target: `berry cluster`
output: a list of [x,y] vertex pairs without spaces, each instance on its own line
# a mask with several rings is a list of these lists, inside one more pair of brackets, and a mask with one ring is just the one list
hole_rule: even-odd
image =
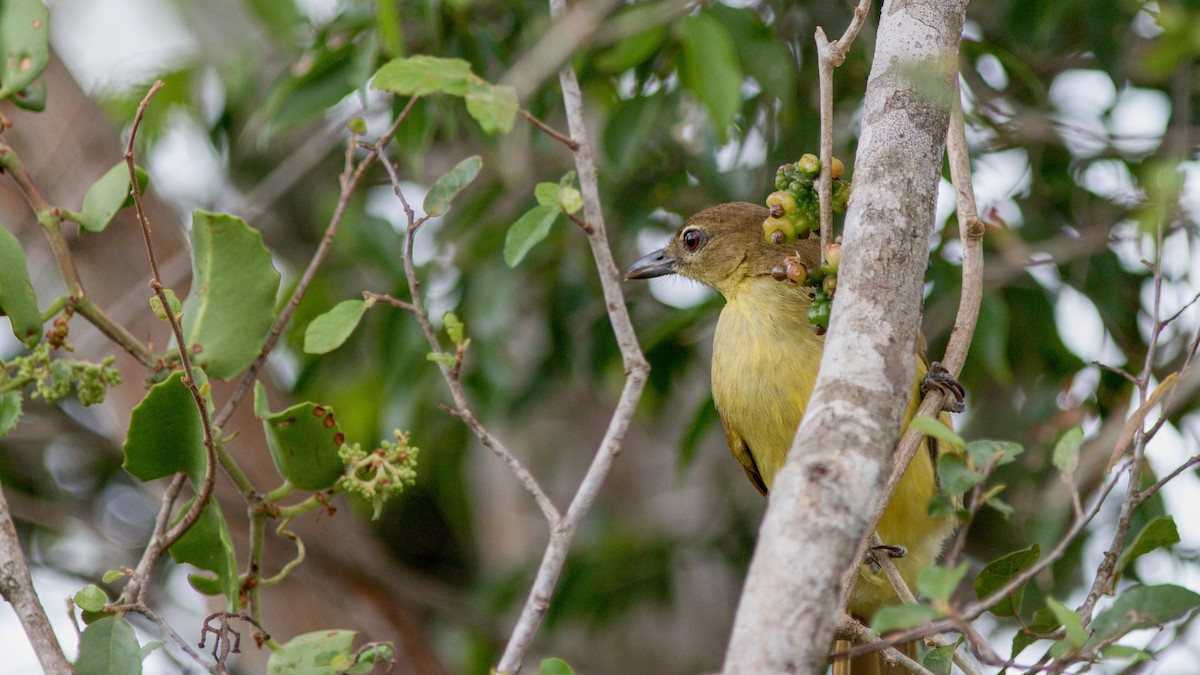
[[828,328],[833,299],[837,285],[837,274],[840,261],[842,245],[835,241],[825,247],[825,262],[817,268],[809,269],[795,256],[786,256],[782,264],[773,269],[773,277],[780,281],[788,281],[806,288],[811,301],[807,319],[815,327],[817,334],[824,334]]
[[[811,232],[819,230],[819,199],[813,183],[820,173],[820,162],[814,154],[804,154],[798,162],[780,166],[777,172],[775,183],[776,190],[765,200],[771,214],[763,223],[764,235],[768,241],[779,244],[791,242],[799,238],[807,238]],[[832,208],[835,213],[844,213],[850,194],[850,184],[839,179],[845,169],[843,163],[834,157],[831,164],[832,190]]]
[[378,518],[386,501],[415,483],[418,448],[409,445],[409,434],[395,430],[395,442],[382,441],[379,447],[371,451],[363,450],[358,442],[352,445],[343,444],[339,450],[339,455],[345,466],[345,472],[336,485],[349,493],[357,495],[371,503],[373,510],[373,519]]

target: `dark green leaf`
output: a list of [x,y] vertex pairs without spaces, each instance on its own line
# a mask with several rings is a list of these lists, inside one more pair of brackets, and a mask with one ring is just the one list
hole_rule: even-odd
[[399,8],[400,0],[376,0],[376,21],[377,31],[383,51],[389,57],[401,57],[405,52],[402,24]]
[[1052,460],[1055,467],[1066,476],[1072,476],[1078,463],[1079,450],[1083,439],[1083,430],[1079,427],[1074,427],[1066,432],[1058,441],[1053,452]]
[[[126,471],[143,481],[148,481],[172,475],[178,472],[186,472],[196,486],[202,483],[206,464],[206,453],[200,416],[193,398],[182,381],[182,372],[174,372],[165,380],[153,386],[139,404],[133,409],[124,446],[125,459],[123,465]],[[203,383],[201,371],[194,370],[199,383]]]
[[551,657],[542,660],[539,667],[539,675],[575,675],[575,672],[569,664],[561,658]]
[[74,597],[74,601],[76,605],[85,611],[97,612],[102,610],[109,600],[107,594],[97,586],[93,584],[89,584],[75,593]]
[[[617,74],[641,64],[655,54],[666,38],[667,32],[665,27],[658,25],[628,37],[596,56],[595,65],[600,72],[611,74]],[[644,11],[650,6],[632,5],[624,12],[618,13],[618,17],[631,15],[639,10]]]
[[280,473],[298,489],[316,491],[330,488],[343,472],[343,463],[337,453],[344,440],[344,435],[336,421],[332,408],[307,402],[271,414],[265,390],[260,381],[256,382],[254,403],[255,413],[262,421],[272,456]]
[[264,339],[274,320],[274,307],[280,279],[259,233],[238,217],[196,210],[191,231],[193,272],[191,289],[183,307],[183,325],[185,338],[193,355],[193,363],[201,366],[213,377],[228,380],[247,368],[259,354]]
[[[1008,554],[988,564],[977,576],[974,583],[977,598],[984,599],[1037,561],[1040,556],[1040,545],[1034,544],[1029,547]],[[1019,613],[1025,586],[1023,584],[989,611],[996,616],[1014,616]]]
[[268,675],[288,675],[301,672],[305,675],[336,675],[353,661],[354,655],[352,644],[357,635],[356,631],[344,630],[321,630],[294,637],[271,654],[268,661]]
[[127,164],[122,160],[107,171],[103,176],[90,186],[85,196],[80,214],[80,225],[88,231],[97,232],[103,231],[109,224],[115,215],[120,210],[131,193],[129,175]]
[[347,300],[340,303],[330,310],[312,320],[305,331],[303,351],[310,354],[322,354],[330,352],[343,344],[356,328],[367,308],[366,303],[362,300]]
[[1031,620],[1027,625],[1028,632],[1024,629],[1018,631],[1012,642],[1012,657],[1016,657],[1029,645],[1044,638],[1038,637],[1030,634],[1049,635],[1056,631],[1061,625],[1049,609],[1042,608],[1035,611]]
[[22,396],[20,392],[16,391],[0,392],[0,437],[4,436],[16,426],[22,414]]
[[871,621],[871,629],[881,633],[897,630],[904,630],[915,627],[939,617],[941,613],[929,605],[918,603],[888,606],[881,608]]
[[469,63],[460,59],[441,58],[422,55],[395,59],[385,64],[375,73],[371,84],[372,88],[400,95],[426,95],[440,92],[458,96],[463,96],[467,94],[471,73]]
[[449,210],[451,202],[457,194],[474,180],[482,167],[482,161],[480,156],[476,155],[463,160],[453,168],[438,179],[426,194],[423,207],[428,216],[435,217],[443,215]]
[[0,100],[12,96],[34,82],[43,71],[49,62],[48,27],[48,10],[42,0],[4,0],[0,5]]
[[924,666],[936,675],[951,675],[952,671],[953,656],[959,645],[964,641],[961,637],[953,643],[932,649],[927,653],[922,662]]
[[680,71],[684,85],[707,107],[719,139],[724,140],[742,104],[742,72],[733,42],[725,26],[708,11],[702,11],[697,15],[680,20],[676,25],[676,35],[682,47]]
[[1118,560],[1116,566],[1117,578],[1113,581],[1119,580],[1121,572],[1132,562],[1143,555],[1159,548],[1166,548],[1180,542],[1180,537],[1175,523],[1172,516],[1160,516],[1146,524],[1138,533],[1131,544],[1127,547]]
[[965,576],[969,568],[969,564],[965,562],[952,569],[937,565],[933,565],[922,571],[918,581],[918,590],[933,602],[948,602],[961,581]]
[[1130,631],[1162,625],[1182,617],[1200,606],[1200,595],[1186,588],[1169,584],[1148,586],[1137,586],[1120,593],[1111,606],[1097,615],[1092,624],[1093,633],[1087,643],[1090,647],[1125,634]]
[[[213,572],[213,577],[195,574],[188,575],[189,583],[198,591],[205,594],[225,596],[227,610],[233,611],[237,606],[239,589],[238,571],[234,547],[227,523],[219,506],[214,499],[205,507],[196,523],[181,536],[169,549],[172,558],[179,563],[188,563],[202,570]],[[188,511],[194,501],[190,500],[180,508],[179,517]]]
[[74,674],[79,675],[139,675],[142,671],[142,653],[134,630],[131,625],[122,618],[108,616],[92,622],[80,636],[79,657],[74,666]]
[[509,85],[493,85],[481,80],[471,79],[465,97],[468,112],[480,125],[486,134],[507,133],[512,129],[519,106],[519,102],[516,90]]
[[541,241],[547,236],[561,209],[556,206],[548,205],[540,205],[531,209],[521,216],[509,229],[506,236],[504,250],[504,258],[509,267],[514,267],[520,263],[532,247]]
[[29,348],[35,345],[41,340],[42,319],[28,271],[24,252],[18,239],[4,226],[0,223],[0,312],[9,316],[14,335]]

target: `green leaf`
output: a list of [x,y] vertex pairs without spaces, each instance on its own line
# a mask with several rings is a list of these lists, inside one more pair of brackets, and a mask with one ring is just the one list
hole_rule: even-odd
[[966,451],[976,467],[990,466],[994,461],[995,466],[1002,466],[1015,461],[1016,457],[1024,452],[1024,447],[1018,443],[1006,441],[983,440],[969,442],[966,446]]
[[[655,54],[667,37],[667,29],[660,25],[655,25],[647,30],[630,36],[619,42],[595,57],[594,63],[598,71],[609,74],[617,74],[641,64]],[[628,6],[626,11],[618,13],[616,16],[630,15],[641,9],[645,11],[646,7]]]
[[[174,372],[165,380],[153,386],[139,404],[133,409],[124,446],[125,459],[123,466],[126,471],[144,482],[172,475],[181,471],[187,473],[195,486],[202,483],[207,459],[200,416],[193,398],[182,381],[182,372]],[[198,382],[203,382],[203,372],[193,369]]]
[[343,472],[343,463],[337,452],[344,441],[344,435],[336,421],[332,408],[308,402],[298,404],[276,413],[270,413],[265,387],[256,381],[254,399],[255,414],[262,420],[272,458],[280,473],[297,488],[314,492],[330,488]]
[[461,320],[452,311],[448,311],[443,314],[443,326],[452,342],[458,345],[462,345],[464,341],[464,335],[465,327]]
[[[976,595],[981,600],[988,596],[1035,563],[1040,558],[1040,545],[1034,544],[1026,548],[1012,552],[990,563],[981,570],[974,583]],[[1023,584],[989,611],[996,616],[1014,616],[1019,613],[1025,587]]]
[[16,391],[0,392],[0,437],[4,436],[16,426],[22,414],[22,396],[20,392]]
[[574,214],[583,208],[583,199],[580,191],[573,186],[567,185],[560,190],[559,203],[563,210],[568,214]]
[[427,360],[449,368],[452,368],[457,365],[457,358],[454,354],[447,352],[431,352],[426,354],[426,358]]
[[950,444],[961,451],[966,447],[965,441],[956,433],[940,420],[929,417],[914,417],[909,424],[910,428],[915,429],[930,437],[946,442]]
[[193,361],[213,377],[228,381],[249,366],[259,354],[264,339],[274,320],[274,307],[280,279],[259,233],[238,217],[196,210],[191,231],[193,272],[191,289],[183,307],[183,324],[185,339],[193,355]]
[[1053,452],[1053,465],[1066,476],[1072,476],[1078,463],[1079,450],[1083,439],[1083,431],[1081,427],[1074,427],[1066,432],[1058,441]]
[[708,11],[702,11],[697,15],[680,20],[675,27],[676,35],[682,47],[680,70],[684,86],[694,94],[707,108],[719,138],[723,143],[727,137],[728,131],[742,103],[742,72],[733,42],[725,26]]
[[453,168],[438,179],[426,194],[423,207],[428,216],[433,217],[444,215],[450,209],[450,203],[456,195],[476,178],[482,166],[481,156],[476,155],[463,160]]
[[421,55],[394,59],[383,65],[375,74],[371,83],[371,88],[399,95],[426,95],[440,92],[457,96],[467,95],[471,74],[469,63],[463,60],[442,58]]
[[14,335],[28,347],[32,347],[40,341],[42,333],[42,319],[28,271],[25,255],[18,239],[4,226],[0,223],[0,314],[8,314]]
[[888,606],[881,608],[871,621],[871,629],[881,633],[897,630],[904,630],[915,627],[939,617],[941,613],[929,605],[918,603]]
[[547,182],[540,182],[535,186],[534,195],[539,205],[544,206],[558,206],[561,189],[559,184]]
[[943,492],[948,495],[960,495],[981,482],[985,478],[984,474],[970,469],[962,457],[947,453],[939,456],[937,462],[937,475],[942,484]]
[[1091,647],[1118,637],[1130,631],[1162,625],[1182,617],[1200,606],[1200,595],[1186,588],[1169,584],[1148,586],[1136,586],[1121,593],[1111,606],[1096,616],[1092,623],[1093,633],[1087,643]]
[[74,674],[79,675],[139,675],[142,671],[142,653],[133,627],[122,618],[107,616],[89,624],[80,637],[78,658],[74,665]]
[[575,671],[572,668],[565,660],[556,657],[552,657],[541,660],[539,667],[539,675],[575,675]]
[[107,584],[112,583],[126,576],[126,572],[119,569],[111,569],[106,571],[102,577],[103,582]]
[[355,655],[351,645],[358,634],[354,631],[346,630],[322,630],[308,633],[294,637],[271,654],[268,661],[268,675],[289,675],[295,673],[306,675],[336,675],[339,671],[338,665],[347,666]]
[[[239,579],[234,547],[227,523],[219,506],[214,499],[205,507],[196,523],[181,536],[169,549],[171,556],[176,562],[190,564],[202,570],[212,572],[214,576],[190,574],[188,579],[193,588],[203,594],[225,596],[227,610],[234,611],[238,605]],[[193,500],[189,500],[179,511],[178,518],[190,509]]]
[[327,312],[318,316],[310,322],[306,329],[304,339],[304,352],[311,354],[325,354],[341,346],[356,328],[367,308],[367,304],[362,300],[345,300]]
[[1145,650],[1130,646],[1113,644],[1103,648],[1101,653],[1106,661],[1112,659],[1130,660],[1130,663],[1136,663],[1155,660],[1153,654]]
[[532,248],[547,236],[560,211],[557,206],[547,205],[540,205],[531,209],[521,216],[509,229],[505,237],[504,257],[506,263],[510,268],[518,265]]
[[1134,538],[1133,542],[1124,550],[1117,562],[1116,567],[1117,576],[1114,580],[1114,585],[1125,568],[1135,560],[1143,555],[1159,548],[1167,548],[1181,541],[1175,522],[1171,516],[1159,516],[1145,525]]
[[0,100],[12,96],[34,82],[49,63],[48,24],[48,9],[41,0],[4,0],[0,5]]
[[954,654],[959,645],[964,641],[961,637],[953,643],[932,649],[928,652],[922,661],[922,664],[935,675],[951,675],[952,671],[951,668]]
[[[88,231],[97,232],[103,231],[110,223],[120,209],[133,203],[127,164],[123,159],[107,171],[103,176],[90,186],[85,196],[80,216],[80,225]],[[148,180],[148,174],[140,167],[134,167],[139,180],[139,189],[143,193]]]
[[465,98],[468,113],[479,123],[486,134],[507,133],[512,129],[519,107],[519,100],[515,89],[507,85],[493,85],[473,77],[469,83]]
[[1082,620],[1078,613],[1070,609],[1056,599],[1048,596],[1045,603],[1057,620],[1063,626],[1066,636],[1067,642],[1074,648],[1082,647],[1086,641],[1088,636],[1082,625]]
[[970,565],[965,562],[952,569],[937,565],[933,565],[922,571],[918,581],[918,589],[935,603],[948,602],[961,581],[966,575]]
[[401,28],[403,24],[399,9],[400,0],[376,0],[376,28],[383,52],[390,57],[400,57],[405,53],[403,32]]
[[89,584],[75,593],[74,598],[74,603],[84,611],[97,612],[101,611],[110,600],[104,590],[93,584]]

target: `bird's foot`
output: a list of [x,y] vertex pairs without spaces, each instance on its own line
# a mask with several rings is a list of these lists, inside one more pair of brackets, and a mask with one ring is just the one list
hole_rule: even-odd
[[878,555],[883,555],[888,558],[895,559],[901,558],[906,556],[908,552],[904,546],[896,545],[885,545],[871,547],[866,554],[864,563],[870,566],[873,572],[879,572],[881,568],[881,564]]
[[965,409],[965,391],[963,387],[940,362],[933,362],[921,384],[921,391],[922,395],[933,389],[939,390],[948,397],[943,404],[943,410],[953,413],[962,413]]

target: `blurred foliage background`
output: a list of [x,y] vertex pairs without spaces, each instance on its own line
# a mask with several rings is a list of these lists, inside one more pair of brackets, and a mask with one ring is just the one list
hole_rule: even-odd
[[[1003,0],[970,6],[960,67],[980,206],[989,224],[987,280],[980,323],[963,378],[970,408],[957,422],[965,438],[1017,440],[1029,451],[1000,474],[1012,517],[985,510],[972,527],[968,550],[978,565],[1030,543],[1053,544],[1070,516],[1070,503],[1046,454],[1063,430],[1082,424],[1088,436],[1079,482],[1089,496],[1096,488],[1132,395],[1128,381],[1093,361],[1141,372],[1153,323],[1152,226],[1165,221],[1163,317],[1180,309],[1200,290],[1196,219],[1200,209],[1200,166],[1195,162],[1200,8],[1189,2]],[[178,217],[158,228],[182,230],[193,207],[236,212],[262,231],[289,288],[317,246],[336,201],[347,117],[363,114],[376,135],[399,108],[364,88],[370,74],[390,57],[417,54],[463,58],[486,80],[517,85],[525,109],[559,129],[565,128],[554,64],[529,60],[535,46],[559,36],[543,3],[523,0],[215,0],[209,3],[59,0],[51,3],[52,41],[72,76],[98,104],[113,135],[125,128],[150,81],[165,80],[142,130],[154,194]],[[407,620],[423,628],[406,633],[414,670],[482,673],[495,660],[541,555],[546,527],[513,477],[437,404],[449,399],[413,319],[399,312],[372,311],[345,347],[320,358],[302,354],[303,330],[311,318],[366,289],[404,297],[399,207],[381,170],[357,197],[329,258],[301,306],[270,374],[290,398],[332,404],[349,439],[367,442],[407,428],[422,451],[418,484],[368,526],[413,606]],[[629,302],[653,371],[634,429],[592,516],[580,534],[532,656],[562,655],[582,673],[697,672],[718,668],[763,503],[728,456],[707,391],[708,353],[719,299],[679,280],[627,286]],[[847,2],[591,2],[594,17],[570,58],[582,81],[613,251],[626,264],[663,242],[683,217],[714,202],[764,199],[778,166],[818,147],[815,27],[838,36],[852,13]],[[416,254],[434,315],[454,308],[473,340],[465,377],[480,417],[529,463],[560,505],[567,502],[601,435],[621,385],[621,365],[583,238],[563,222],[514,270],[501,257],[505,229],[533,202],[534,183],[557,180],[573,166],[566,150],[522,121],[506,137],[483,136],[456,98],[420,100],[394,145],[413,196],[465,156],[482,154],[484,171],[446,217],[421,233]],[[120,414],[66,406],[36,410],[0,447],[0,474],[39,567],[87,580],[136,558],[155,506],[119,468]],[[925,326],[934,359],[944,345],[959,300],[957,224],[946,182],[931,256]],[[835,150],[851,173],[872,42],[872,19],[835,77]],[[1198,452],[1200,385],[1189,379],[1148,455],[1150,475],[1162,475]],[[1114,526],[1114,507],[1030,593],[1081,598]],[[1200,586],[1196,557],[1200,528],[1180,519],[1181,545],[1143,558],[1131,577]],[[1152,369],[1161,376],[1179,368],[1200,322],[1194,309],[1163,331]],[[1163,650],[1160,672],[1183,672],[1200,657],[1200,637],[1188,622],[1150,640]],[[1138,518],[1195,512],[1200,479],[1190,470],[1139,509]],[[129,285],[132,307],[144,307],[144,253],[134,246],[103,263]],[[22,152],[52,164],[57,146],[46,138]],[[366,519],[367,512],[351,503],[323,527]],[[202,615],[185,588],[160,599]],[[65,165],[57,180],[85,188],[91,179]],[[1002,653],[1012,631],[984,623]],[[299,612],[319,616],[325,607],[293,597]],[[5,204],[5,223],[28,217]]]

